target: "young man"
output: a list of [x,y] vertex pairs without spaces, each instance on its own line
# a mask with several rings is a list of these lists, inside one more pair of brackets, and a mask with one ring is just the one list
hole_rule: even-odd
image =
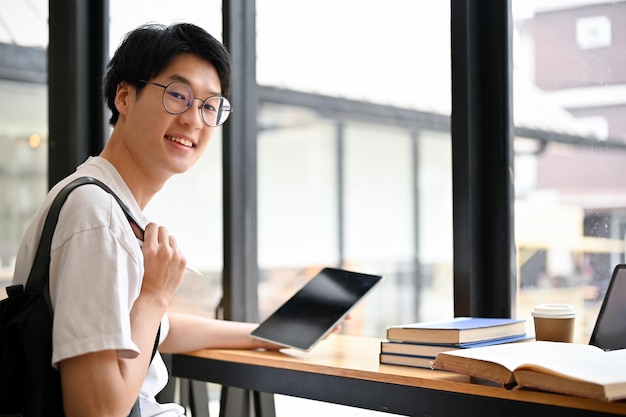
[[[52,364],[60,370],[66,416],[127,416],[139,395],[142,416],[182,416],[184,410],[177,404],[158,404],[154,398],[167,382],[167,371],[158,353],[150,363],[156,333],[161,324],[159,351],[174,353],[209,347],[277,349],[281,347],[256,341],[249,336],[254,324],[220,321],[166,312],[170,300],[182,279],[187,262],[165,227],[148,222],[141,211],[172,175],[187,171],[203,154],[216,128],[227,119],[231,109],[227,99],[230,87],[230,60],[223,45],[199,27],[189,24],[179,24],[168,27],[155,25],[143,26],[128,34],[108,65],[104,83],[105,98],[112,113],[113,132],[100,156],[90,158],[71,175],[53,188],[25,234],[17,256],[14,283],[26,283],[46,215],[53,198],[63,186],[79,176],[91,176],[108,185],[120,198],[145,228],[143,242],[139,241],[114,198],[97,186],[81,186],[71,193],[61,212],[52,243],[50,274],[50,291],[54,312]],[[186,215],[182,205],[179,213]]]

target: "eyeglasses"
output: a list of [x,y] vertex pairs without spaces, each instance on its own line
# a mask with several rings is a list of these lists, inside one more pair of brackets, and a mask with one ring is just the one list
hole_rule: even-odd
[[157,86],[163,88],[162,104],[168,113],[176,115],[182,114],[192,107],[194,100],[198,100],[203,104],[197,108],[201,109],[201,115],[204,122],[209,126],[215,127],[221,125],[226,122],[232,111],[232,107],[228,99],[219,95],[211,96],[203,100],[194,96],[194,94],[190,86],[184,83],[176,81],[166,85],[161,84],[144,80],[140,80],[140,82]]

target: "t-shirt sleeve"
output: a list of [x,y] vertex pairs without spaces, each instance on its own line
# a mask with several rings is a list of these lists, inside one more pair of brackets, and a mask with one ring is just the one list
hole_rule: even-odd
[[[143,260],[139,246],[121,210],[108,194],[93,187],[81,187],[72,193],[62,211],[53,242],[50,275],[51,295],[54,308],[53,343],[52,365],[56,366],[62,360],[88,353],[105,350],[116,350],[122,357],[135,357],[140,351],[131,338],[130,311],[140,289],[143,272]],[[90,209],[80,209],[87,203]],[[84,199],[91,199],[89,204]]]

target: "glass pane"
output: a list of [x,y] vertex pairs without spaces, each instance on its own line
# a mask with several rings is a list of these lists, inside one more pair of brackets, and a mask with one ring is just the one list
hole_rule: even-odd
[[0,95],[0,178],[0,288],[0,298],[5,296],[4,287],[9,284],[12,277],[15,258],[20,241],[28,223],[43,200],[47,190],[47,160],[48,150],[47,105],[47,84],[48,4],[47,0],[36,0],[29,2],[14,2],[11,6],[0,8]]
[[[300,267],[308,264],[315,265],[338,264],[337,209],[337,161],[334,125],[323,120],[312,120],[310,124],[261,133],[258,140],[259,178],[258,216],[264,220],[259,223],[259,263],[262,270],[277,267]],[[288,113],[287,108],[273,110]]]
[[[217,128],[216,132],[205,154],[192,169],[180,176],[173,177],[155,197],[146,208],[145,213],[152,221],[167,226],[170,232],[175,236],[187,259],[188,265],[200,271],[203,277],[187,275],[172,302],[172,309],[213,317],[221,294],[221,279],[223,250],[222,241],[222,186],[221,129]],[[221,1],[192,0],[168,1],[138,0],[132,1],[110,0],[110,53],[112,55],[125,34],[138,26],[147,23],[169,24],[179,22],[190,22],[202,27],[217,38],[221,40],[222,30]]]
[[624,262],[624,242],[626,227],[626,183],[621,172],[626,164],[626,126],[622,116],[625,109],[626,63],[623,58],[624,38],[620,33],[626,10],[625,2],[566,1],[552,2],[514,0],[515,33],[514,37],[516,152],[516,235],[519,287],[517,316],[529,318],[533,304],[543,302],[570,303],[578,312],[575,339],[583,343],[588,342],[612,270],[616,264]]
[[450,104],[450,14],[447,2],[418,2],[411,0],[394,0],[383,3],[374,0],[312,1],[269,0],[257,3],[257,79],[260,85],[261,109],[259,117],[259,263],[262,273],[259,293],[261,319],[269,314],[325,265],[385,275],[383,283],[358,306],[344,327],[344,333],[384,337],[387,325],[452,316],[452,243],[451,156],[449,126]]
[[264,106],[262,114],[270,113],[274,116],[279,114],[286,120],[301,120],[292,127],[283,125],[281,129],[261,130],[258,137],[258,216],[259,220],[258,243],[259,266],[262,271],[259,286],[259,308],[264,318],[302,286],[310,276],[325,265],[336,265],[338,261],[337,167],[334,128],[332,124],[302,110],[284,107]]

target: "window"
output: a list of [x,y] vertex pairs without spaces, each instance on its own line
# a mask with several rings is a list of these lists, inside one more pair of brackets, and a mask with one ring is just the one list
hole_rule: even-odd
[[[47,156],[48,147],[46,70],[47,66],[46,49],[48,43],[47,20],[49,2],[39,0],[28,3],[20,2],[0,10],[0,66],[0,159],[0,287],[4,288],[11,280],[18,246],[27,225],[44,198],[47,188]],[[2,289],[0,297],[6,296]]]
[[300,1],[271,0],[257,3],[257,68],[260,102],[258,148],[259,251],[259,303],[261,319],[268,315],[325,265],[384,275],[384,282],[363,301],[343,328],[346,333],[381,337],[389,324],[441,318],[452,316],[452,181],[449,119],[450,111],[450,4],[396,0],[384,3],[377,1]]
[[522,123],[523,110],[535,106],[536,125],[549,124],[550,129],[542,129],[531,139],[516,135],[516,185],[515,226],[519,269],[518,316],[527,317],[534,304],[540,302],[564,302],[573,304],[578,312],[576,340],[587,343],[613,268],[616,264],[624,262],[624,243],[626,227],[626,187],[623,171],[626,161],[626,127],[621,116],[626,108],[623,50],[625,45],[616,34],[617,28],[612,22],[622,21],[626,15],[626,2],[586,2],[564,1],[549,5],[537,1],[535,8],[525,1],[515,0],[515,67],[516,125]]

